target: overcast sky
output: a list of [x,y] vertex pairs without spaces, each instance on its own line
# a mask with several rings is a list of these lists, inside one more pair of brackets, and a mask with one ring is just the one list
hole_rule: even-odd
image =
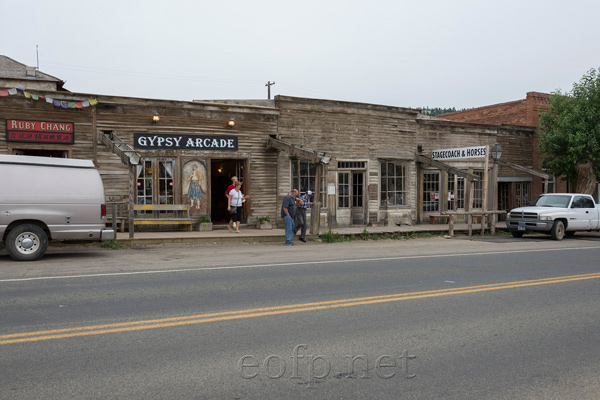
[[0,0],[0,53],[28,65],[36,66],[36,44],[39,48],[39,70],[66,81],[66,89],[77,92],[176,100],[213,99],[267,99],[267,81],[276,82],[271,88],[272,95],[284,95],[418,108],[425,106],[467,108],[523,99],[529,91],[549,92],[559,89],[568,92],[588,69],[600,67],[600,1],[596,0],[409,0],[384,1],[380,0],[306,0],[299,2],[280,0],[239,0],[217,1],[198,0],[92,1]]

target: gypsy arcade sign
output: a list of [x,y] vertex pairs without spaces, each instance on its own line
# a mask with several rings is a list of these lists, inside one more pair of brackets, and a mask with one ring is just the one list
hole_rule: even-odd
[[134,149],[168,149],[191,150],[229,150],[238,151],[238,138],[235,136],[178,134],[156,134],[134,133]]
[[49,121],[32,121],[28,120],[6,119],[6,140],[9,142],[28,142],[58,144],[74,144],[74,123]]

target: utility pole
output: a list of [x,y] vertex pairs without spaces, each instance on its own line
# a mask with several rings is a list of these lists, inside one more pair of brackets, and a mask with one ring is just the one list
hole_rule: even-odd
[[271,90],[270,86],[275,84],[274,80],[273,82],[268,81],[267,84],[264,85],[268,87],[268,98],[270,101],[271,97],[271,92],[270,88]]

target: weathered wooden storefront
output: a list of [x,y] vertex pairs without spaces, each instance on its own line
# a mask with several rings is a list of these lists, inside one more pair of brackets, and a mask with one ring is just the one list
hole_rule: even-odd
[[[109,151],[105,146],[98,155],[98,166],[115,180],[120,174],[120,180],[107,184],[107,191],[116,195],[123,192],[123,187],[134,186],[134,204],[182,204],[188,206],[191,219],[209,215],[214,223],[226,222],[228,217],[225,190],[235,175],[243,182],[242,191],[250,196],[244,207],[244,214],[247,221],[263,216],[273,216],[277,206],[275,190],[276,177],[272,167],[275,163],[276,153],[265,151],[269,136],[275,134],[278,111],[270,107],[261,107],[190,102],[150,101],[146,100],[102,97],[98,100],[97,134],[120,138],[140,159],[139,165],[135,165],[133,177],[120,165],[110,165],[103,162],[109,155]],[[153,119],[156,114],[159,121]]]
[[[485,207],[488,211],[494,209],[509,210],[502,201],[507,194],[501,191],[502,186],[496,184],[492,178],[493,163],[489,157],[487,165],[485,156],[464,157],[464,156],[437,158],[447,166],[441,168],[421,162],[420,167],[418,192],[421,200],[418,208],[420,221],[430,220],[430,216],[447,211],[481,210]],[[495,125],[455,123],[438,119],[423,118],[419,120],[419,143],[417,148],[420,155],[433,158],[435,150],[488,146],[487,152],[498,142],[503,151],[501,161],[497,167],[498,182],[531,182],[532,146],[533,129],[529,127],[518,127],[506,125],[499,126]],[[461,176],[460,170],[477,176],[470,186],[466,176]]]
[[[461,158],[432,162],[432,153],[435,149],[492,146],[498,142],[504,150],[504,161],[531,168],[533,128],[459,123],[421,116],[417,110],[367,104],[276,96],[276,103],[280,112],[278,138],[292,145],[325,157],[329,162],[317,164],[302,159],[300,155],[282,151],[278,161],[279,169],[285,171],[288,164],[302,166],[305,162],[307,175],[296,179],[293,170],[289,182],[285,174],[278,181],[280,195],[285,193],[285,189],[293,186],[304,192],[309,189],[315,192],[316,182],[310,171],[319,167],[323,170],[319,190],[321,222],[326,221],[328,225],[394,225],[430,222],[430,217],[445,211],[475,210],[483,208],[484,193],[495,193],[491,179],[485,180],[486,157]],[[500,165],[499,175],[503,181],[531,181],[531,173]],[[486,208],[491,211],[495,200],[490,196],[486,201]],[[488,174],[491,178],[492,163],[487,163]],[[484,180],[488,186],[488,192],[484,188]]]
[[[292,188],[315,193],[315,206],[310,213],[313,223],[321,226],[386,225],[429,223],[429,217],[450,210],[464,210],[467,201],[473,210],[483,206],[485,158],[430,161],[433,150],[500,144],[504,150],[503,160],[531,168],[532,128],[459,123],[423,117],[415,109],[346,102],[278,96],[273,101],[184,102],[38,91],[36,97],[54,96],[68,102],[93,102],[79,108],[62,107],[19,94],[0,98],[0,117],[6,122],[0,125],[0,153],[37,155],[91,159],[96,163],[104,181],[107,201],[118,205],[119,215],[126,219],[130,214],[127,205],[152,205],[153,209],[137,210],[137,215],[175,220],[176,207],[154,207],[187,205],[191,219],[209,215],[215,224],[227,220],[225,189],[235,175],[243,181],[242,191],[250,196],[244,207],[245,220],[251,223],[266,216],[281,226],[279,211],[282,199]],[[527,182],[531,174],[500,165],[499,182]],[[53,132],[39,132],[42,123]],[[468,180],[475,181],[471,195]]]

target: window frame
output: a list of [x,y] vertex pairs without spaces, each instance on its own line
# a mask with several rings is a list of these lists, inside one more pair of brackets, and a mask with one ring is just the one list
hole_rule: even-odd
[[[298,189],[300,195],[304,194],[307,190],[311,190],[313,193],[314,201],[320,201],[322,209],[327,208],[326,179],[327,175],[327,168],[325,165],[322,172],[320,192],[317,200],[316,185],[316,169],[318,168],[319,164],[311,162],[307,160],[297,159],[290,159],[290,165],[291,189]],[[302,174],[304,168],[306,174]],[[306,182],[303,184],[303,179]]]
[[[383,208],[410,208],[410,193],[408,181],[409,179],[409,167],[408,162],[392,160],[380,160],[379,170],[380,184],[379,193],[380,197],[379,202],[379,206]],[[398,181],[399,177],[398,172],[399,167],[402,173],[400,175],[401,183],[401,187],[398,191]],[[394,173],[392,178],[390,175],[390,166]],[[390,190],[390,185],[393,185],[395,190]],[[398,204],[398,198],[400,198],[402,204]],[[390,204],[390,199],[393,199],[393,204]]]

